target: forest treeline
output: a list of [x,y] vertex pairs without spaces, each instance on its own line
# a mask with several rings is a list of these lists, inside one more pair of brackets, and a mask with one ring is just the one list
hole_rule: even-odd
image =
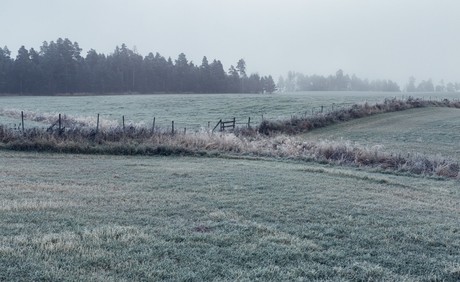
[[44,42],[39,50],[27,49],[23,46],[18,50],[16,58],[12,58],[10,50],[6,46],[0,49],[0,93],[19,94],[96,93],[248,93],[274,92],[276,86],[271,76],[261,76],[257,73],[246,75],[246,62],[242,58],[226,72],[220,60],[213,59],[211,62],[204,56],[200,65],[196,65],[187,59],[184,53],[179,54],[176,60],[164,57],[158,53],[143,56],[130,49],[124,44],[116,47],[113,53],[106,55],[90,49],[85,56],[81,55],[82,50],[77,42],[73,42],[68,39],[59,38],[54,42]]
[[438,84],[434,84],[431,79],[423,80],[417,84],[415,77],[410,77],[408,82],[402,89],[397,83],[390,80],[371,80],[358,78],[355,74],[351,75],[345,74],[342,70],[338,70],[335,75],[324,76],[316,75],[309,76],[304,74],[290,71],[287,75],[286,78],[282,77],[279,78],[277,86],[280,91],[288,92],[301,91],[367,91],[390,92],[397,92],[401,91],[412,92],[460,92],[460,83],[445,83],[442,79]]

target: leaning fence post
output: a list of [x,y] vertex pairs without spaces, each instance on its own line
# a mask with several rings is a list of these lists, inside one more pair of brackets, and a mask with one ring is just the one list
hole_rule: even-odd
[[152,135],[155,131],[155,117],[153,118],[152,129]]
[[248,128],[250,128],[250,119],[252,118],[248,117]]
[[97,122],[96,133],[98,133],[99,127],[99,122],[100,116],[101,115],[97,114]]
[[172,121],[172,133],[174,136],[174,121]]
[[21,115],[22,125],[22,130],[24,133],[24,116],[23,111],[21,111]]
[[213,133],[215,129],[220,125],[221,125],[222,121],[222,119],[219,120],[219,121],[213,129],[212,131]]

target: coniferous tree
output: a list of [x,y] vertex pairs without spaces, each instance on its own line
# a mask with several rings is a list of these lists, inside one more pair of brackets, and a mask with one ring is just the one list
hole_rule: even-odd
[[231,66],[228,71],[229,80],[228,85],[228,92],[234,93],[238,93],[241,89],[241,81],[238,70],[232,65]]
[[175,61],[170,58],[166,59],[158,53],[150,53],[144,57],[138,54],[135,47],[131,49],[124,44],[116,47],[112,54],[107,55],[99,53],[92,49],[87,52],[85,56],[81,56],[81,49],[78,44],[67,39],[59,38],[55,41],[44,41],[38,52],[33,49],[27,50],[23,45],[18,51],[16,59],[10,58],[11,54],[7,47],[0,49],[0,93],[7,93],[48,94],[82,92],[89,93],[124,93],[128,92],[145,93],[171,92],[188,93],[208,93],[251,92],[255,93],[264,92],[271,92],[274,88],[271,76],[261,77],[257,74],[253,74],[248,77],[246,73],[246,63],[243,59],[239,60],[236,67],[231,66],[227,74],[220,60],[214,59],[211,64],[205,56],[200,66],[188,61],[185,54],[181,53]]
[[22,45],[19,50],[13,65],[13,69],[12,74],[13,78],[12,81],[13,85],[12,85],[15,89],[19,89],[19,93],[29,92],[30,84],[30,80],[31,74],[30,72],[32,68],[32,62],[30,58],[29,51]]
[[211,83],[211,92],[220,93],[224,93],[227,88],[226,82],[227,76],[223,68],[223,67],[222,63],[218,60],[214,60],[210,65]]
[[275,84],[273,79],[271,75],[268,75],[270,76],[264,78],[263,87],[263,91],[267,93],[274,93],[272,92],[276,91],[276,84]]
[[409,80],[408,85],[406,87],[406,91],[409,92],[415,92],[417,91],[415,83],[416,79],[414,77],[410,77]]
[[206,93],[210,93],[211,91],[211,71],[210,66],[208,60],[206,56],[204,56],[200,67],[199,70],[199,80],[200,88],[201,92]]
[[10,58],[11,53],[7,47],[6,45],[4,48],[0,48],[0,91],[4,93],[7,93],[11,91],[10,86],[11,73],[13,64],[13,60]]
[[353,74],[351,77],[343,72],[342,70],[338,70],[335,75],[324,76],[316,75],[312,75],[310,76],[299,73],[292,72],[288,72],[286,80],[282,77],[280,78],[278,87],[284,91],[292,92],[295,91],[393,91],[400,91],[398,84],[390,80],[375,80],[370,82],[366,79],[362,80]]

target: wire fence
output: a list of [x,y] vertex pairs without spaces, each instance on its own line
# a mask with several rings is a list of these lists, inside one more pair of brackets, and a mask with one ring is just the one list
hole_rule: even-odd
[[[0,125],[4,128],[19,132],[33,128],[52,132],[56,130],[59,132],[76,129],[76,128],[94,130],[97,132],[111,130],[131,131],[140,129],[145,130],[149,130],[153,133],[170,133],[174,134],[181,133],[225,131],[241,128],[248,128],[255,127],[265,120],[275,120],[299,118],[305,118],[316,115],[327,114],[349,108],[357,103],[333,103],[328,105],[306,107],[305,111],[294,113],[289,116],[276,117],[272,117],[266,114],[244,118],[242,117],[232,117],[222,118],[218,120],[210,120],[204,124],[175,122],[174,120],[160,120],[156,117],[152,117],[151,121],[146,121],[139,123],[129,121],[127,116],[123,115],[117,120],[111,120],[103,118],[103,115],[99,114],[84,117],[61,114],[38,114],[30,111],[4,110],[0,111],[0,116],[5,118],[0,120]],[[441,101],[445,98],[433,97],[421,98],[424,101]],[[403,96],[400,98],[394,97],[394,99],[406,100],[412,98]],[[377,102],[369,103],[364,100],[361,104],[367,103],[371,105],[379,103]],[[453,101],[460,101],[460,99],[450,99]]]

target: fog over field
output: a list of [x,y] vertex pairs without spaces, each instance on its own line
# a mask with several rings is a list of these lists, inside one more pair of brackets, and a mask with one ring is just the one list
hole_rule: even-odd
[[19,1],[3,0],[0,12],[0,23],[3,27],[0,46],[7,45],[14,56],[21,45],[38,48],[44,40],[50,41],[62,37],[77,41],[82,48],[92,48],[107,55],[123,43],[144,55],[151,51],[175,58],[182,52],[191,60],[199,64],[203,56],[220,59],[226,69],[243,57],[249,65],[248,71],[274,75],[275,79],[291,70],[309,74],[329,75],[340,69],[348,73],[371,79],[392,79],[403,85],[413,75],[419,81],[431,78],[436,83],[442,79],[446,81],[458,81],[460,77],[460,58],[458,54],[460,43],[458,35],[460,2],[453,0],[436,1],[432,0],[378,1],[350,0],[290,0],[286,1],[238,0],[229,1],[197,0],[142,0],[124,1],[116,0],[80,1],[56,0],[39,1],[29,0]]

